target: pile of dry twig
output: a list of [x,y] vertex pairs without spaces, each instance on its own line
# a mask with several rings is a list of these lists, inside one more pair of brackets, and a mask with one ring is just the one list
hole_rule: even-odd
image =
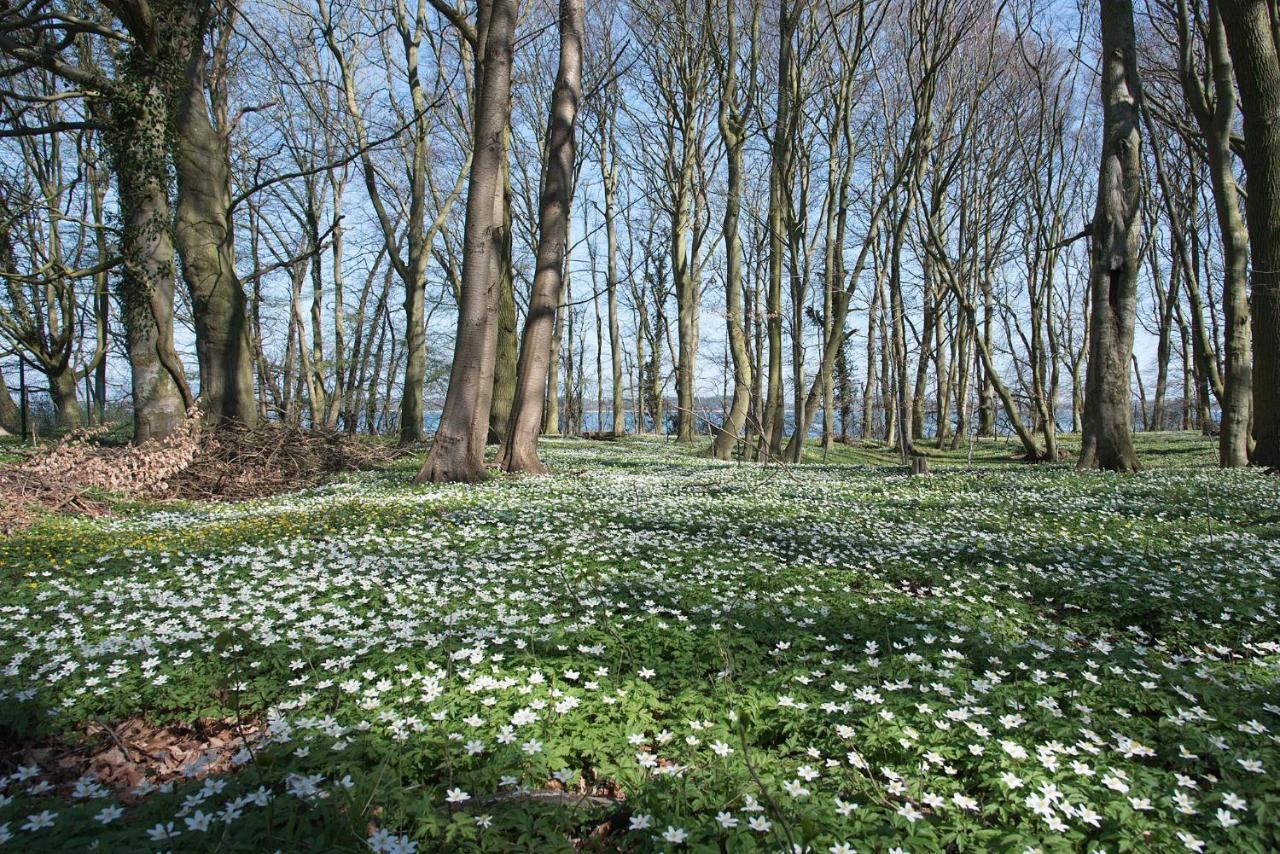
[[30,524],[40,511],[102,515],[109,511],[108,498],[153,499],[246,500],[316,485],[333,473],[381,467],[402,453],[399,449],[333,432],[307,430],[271,422],[255,428],[229,427],[214,431],[204,429],[194,412],[184,425],[164,439],[127,446],[104,445],[100,441],[107,427],[78,430],[16,464],[0,470],[0,532],[9,533]]
[[154,493],[154,497],[185,499],[223,500],[244,500],[317,485],[330,474],[379,468],[403,454],[403,450],[389,444],[364,441],[337,431],[305,430],[297,426],[269,423],[252,429],[233,426],[202,435],[191,463],[167,478],[164,488]]

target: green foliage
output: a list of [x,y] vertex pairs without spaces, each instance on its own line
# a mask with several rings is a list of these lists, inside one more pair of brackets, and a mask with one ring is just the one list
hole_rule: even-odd
[[404,470],[355,476],[310,492],[246,504],[141,506],[117,520],[50,519],[0,544],[0,728],[14,744],[49,740],[101,749],[82,735],[85,723],[142,717],[156,724],[212,718],[263,726],[267,735],[235,746],[229,771],[165,783],[104,824],[115,797],[86,783],[42,791],[49,772],[14,754],[1,769],[0,835],[21,850],[414,850],[763,850],[1047,851],[1270,850],[1280,846],[1277,595],[1280,482],[1257,472],[1211,470],[1212,448],[1198,437],[1164,436],[1138,449],[1151,471],[1123,477],[1017,464],[997,445],[938,457],[933,478],[907,478],[879,451],[839,447],[828,464],[782,468],[718,463],[650,441],[545,443],[553,477],[409,489]]

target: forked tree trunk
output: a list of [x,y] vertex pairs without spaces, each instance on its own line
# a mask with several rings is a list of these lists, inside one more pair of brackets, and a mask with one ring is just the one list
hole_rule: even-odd
[[500,194],[502,160],[505,156],[504,133],[509,119],[511,75],[517,0],[480,0],[476,31],[481,35],[477,56],[475,129],[464,235],[463,271],[454,354],[448,391],[433,445],[414,482],[475,482],[485,477],[484,454],[489,425],[495,357],[498,290],[496,254],[501,252],[505,237],[501,217],[496,216],[495,194]]
[[551,333],[559,300],[567,245],[575,159],[575,125],[581,94],[584,6],[582,0],[560,0],[560,47],[559,66],[551,100],[547,134],[547,155],[540,206],[540,232],[535,274],[522,340],[510,426],[499,465],[507,472],[545,473],[536,451],[549,365]]
[[1276,43],[1280,25],[1275,4],[1260,0],[1218,0],[1239,90],[1245,142],[1244,164],[1247,178],[1246,215],[1251,256],[1251,300],[1253,343],[1253,463],[1271,467],[1280,466],[1280,117],[1280,44]]
[[1086,376],[1084,432],[1077,468],[1136,471],[1138,464],[1131,434],[1130,363],[1132,356],[1137,299],[1142,181],[1139,122],[1140,86],[1138,79],[1132,5],[1130,0],[1101,0],[1103,139],[1098,192],[1092,229],[1090,347]]
[[204,36],[206,21],[192,21],[187,36],[191,41],[175,106],[173,159],[177,181],[174,235],[182,261],[182,273],[191,297],[200,377],[200,400],[207,424],[214,426],[230,421],[251,425],[257,421],[246,297],[235,269],[235,249],[231,213],[228,139],[211,123],[206,96]]

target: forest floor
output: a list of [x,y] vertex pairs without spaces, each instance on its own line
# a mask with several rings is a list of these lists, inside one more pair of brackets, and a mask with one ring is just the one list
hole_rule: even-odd
[[497,478],[477,486],[408,487],[420,456],[306,491],[253,502],[121,504],[109,518],[51,517],[0,541],[0,848],[28,851],[552,851],[556,850],[1061,851],[1277,850],[1280,840],[1280,477],[1215,470],[1210,442],[1184,433],[1140,438],[1144,473],[1124,477],[1012,462],[1016,447],[1000,441],[936,456],[931,478],[907,478],[885,450],[844,445],[789,468],[717,463],[658,440],[543,442],[548,478]]

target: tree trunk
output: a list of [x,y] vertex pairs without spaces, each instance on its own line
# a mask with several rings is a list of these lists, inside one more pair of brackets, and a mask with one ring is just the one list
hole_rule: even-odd
[[880,298],[883,288],[880,282],[880,275],[877,269],[872,290],[871,299],[867,314],[865,359],[865,374],[862,395],[860,438],[865,441],[870,439],[873,434],[874,403],[876,386],[876,319],[880,311]]
[[648,393],[645,381],[648,362],[645,345],[647,325],[647,313],[642,299],[637,299],[636,304],[637,321],[635,327],[635,349],[636,353],[635,372],[635,400],[634,404],[636,421],[635,428],[638,433],[648,433],[646,418]]
[[75,372],[70,366],[62,366],[46,372],[49,388],[49,395],[54,408],[55,424],[59,429],[70,430],[80,427],[83,421],[77,395],[77,382]]
[[923,264],[922,299],[922,326],[917,349],[917,359],[910,409],[912,429],[911,436],[913,440],[924,440],[926,432],[926,395],[929,364],[932,359],[936,318],[933,289],[927,256]]
[[752,371],[747,350],[746,331],[742,319],[742,264],[743,252],[739,224],[743,183],[743,157],[745,113],[751,106],[739,107],[737,87],[737,40],[735,18],[735,0],[728,0],[725,6],[727,43],[722,63],[718,126],[726,152],[728,173],[723,221],[723,236],[725,247],[725,274],[726,328],[733,369],[733,391],[729,409],[712,442],[711,453],[717,459],[728,460],[744,430],[751,397]]
[[670,335],[665,306],[661,300],[655,300],[649,376],[651,402],[650,407],[655,433],[661,436],[667,435],[666,413],[664,393],[665,387],[663,373],[662,350],[664,339],[669,343]]
[[21,429],[22,416],[20,406],[14,402],[6,382],[3,371],[0,369],[0,435],[9,434],[20,435]]
[[503,157],[503,209],[505,238],[499,263],[499,277],[497,346],[488,441],[492,444],[500,444],[505,441],[516,391],[516,379],[518,348],[517,322],[512,265],[511,191],[508,159]]
[[1136,315],[1142,185],[1141,139],[1138,121],[1141,92],[1138,78],[1132,6],[1130,0],[1101,0],[1103,141],[1098,194],[1091,234],[1091,287],[1090,350],[1086,374],[1084,433],[1077,468],[1136,471],[1138,466],[1131,435],[1131,396],[1129,372]]
[[401,395],[399,441],[402,446],[420,442],[423,433],[424,391],[426,363],[425,292],[426,284],[424,268],[420,275],[404,283],[405,341],[406,356],[403,386]]
[[889,325],[891,340],[895,420],[901,460],[904,465],[908,463],[908,457],[913,451],[913,428],[911,388],[908,377],[905,314],[901,268],[901,260],[905,230],[910,218],[914,197],[913,193],[906,198],[891,237],[888,284],[889,288]]
[[[694,260],[691,256],[687,231],[693,227],[687,199],[684,205],[677,203],[677,213],[673,214],[672,265],[677,301],[676,421],[676,442],[691,443],[694,439],[694,400],[695,370],[698,340],[697,308],[698,284],[694,271]],[[692,163],[690,159],[689,179],[682,181],[683,186],[692,188]]]
[[502,452],[500,465],[506,472],[545,473],[536,451],[550,360],[550,340],[559,302],[567,247],[575,161],[575,124],[580,100],[584,18],[583,0],[561,0],[559,66],[551,100],[547,132],[547,152],[540,204],[537,264],[522,339],[510,428]]
[[971,428],[969,396],[974,363],[973,354],[974,348],[972,342],[978,332],[959,315],[955,327],[955,334],[957,341],[957,353],[954,361],[957,377],[953,386],[955,391],[956,427],[951,439],[950,448],[956,451],[967,438]]
[[166,437],[185,420],[185,411],[195,403],[173,343],[174,253],[171,238],[165,139],[167,105],[163,92],[156,85],[138,79],[135,99],[114,106],[109,134],[122,212],[120,243],[123,264],[119,288],[131,374],[135,443]]
[[[1163,296],[1161,307],[1157,346],[1157,371],[1156,386],[1153,397],[1152,418],[1154,429],[1158,431],[1166,429],[1165,425],[1167,421],[1166,402],[1168,378],[1168,368],[1171,350],[1171,341],[1175,301],[1179,298],[1180,286],[1180,266],[1175,263],[1170,268],[1168,293]],[[1153,244],[1151,252],[1153,273],[1158,284],[1160,279],[1157,271],[1156,252]],[[1163,293],[1157,289],[1157,294]]]
[[207,425],[216,426],[229,422],[253,425],[257,420],[253,381],[253,367],[244,291],[235,271],[235,247],[230,198],[230,157],[227,137],[212,125],[206,95],[204,36],[206,21],[194,22],[182,82],[175,104],[173,159],[177,181],[174,235],[182,263],[182,272],[191,298],[200,376],[200,401]]
[[[984,363],[981,367],[981,380],[979,394],[979,413],[977,433],[978,437],[991,438],[996,436],[995,401],[995,394],[993,378]],[[981,326],[974,326],[973,333],[978,349],[985,346],[989,352],[993,348],[993,340],[992,333],[994,316],[990,277],[982,276],[983,313]]]
[[953,335],[948,333],[947,324],[951,313],[939,293],[935,322],[935,339],[933,348],[935,381],[935,413],[937,448],[944,449],[951,434],[950,412],[951,384],[953,376],[956,340]]
[[[1223,279],[1224,350],[1219,445],[1219,462],[1222,467],[1241,467],[1248,464],[1252,375],[1248,296],[1247,292],[1248,236],[1240,211],[1230,144],[1236,110],[1234,74],[1218,2],[1214,0],[1210,4],[1206,51],[1213,87],[1212,102],[1205,94],[1197,78],[1184,60],[1182,71],[1183,87],[1203,135],[1222,247]],[[1189,55],[1190,34],[1188,31],[1182,56]]]
[[766,398],[763,416],[762,433],[771,457],[780,454],[785,417],[782,384],[782,284],[785,246],[784,233],[785,210],[791,200],[789,185],[792,137],[791,100],[792,79],[794,75],[793,38],[797,14],[791,7],[792,0],[781,0],[779,12],[779,42],[776,113],[770,148],[771,159],[769,181],[768,238],[768,285],[766,311],[768,347],[768,369]]
[[615,199],[617,175],[616,159],[613,154],[612,139],[608,143],[608,164],[605,163],[602,154],[602,170],[604,174],[604,212],[606,231],[606,274],[607,308],[611,366],[612,398],[611,402],[612,412],[611,432],[618,437],[626,432],[622,354],[622,343],[619,320],[618,291],[618,243],[616,229]]
[[[542,434],[549,436],[559,436],[561,432],[561,399],[560,395],[562,362],[561,353],[563,344],[566,316],[560,312],[560,307],[567,307],[568,300],[567,287],[571,279],[571,270],[565,270],[560,285],[560,291],[555,302],[550,345],[549,366],[545,391],[545,407],[543,415]],[[568,391],[566,382],[566,396]]]
[[[310,409],[310,426],[314,431],[322,426],[329,407],[329,393],[325,386],[323,368],[325,361],[323,339],[323,294],[324,280],[321,256],[322,240],[319,228],[318,216],[323,202],[317,201],[315,208],[310,211],[309,219],[311,227],[311,250],[317,254],[311,266],[312,295],[309,314],[310,318],[311,345],[309,350],[304,346],[300,351],[303,358],[303,372],[306,379]],[[304,334],[304,320],[299,312],[298,321],[300,337]]]
[[329,430],[336,429],[344,401],[347,352],[345,336],[345,326],[344,233],[342,207],[344,180],[337,172],[329,172],[329,183],[332,207],[331,272],[333,287],[333,385],[324,419],[325,428]]
[[[1280,467],[1280,119],[1280,45],[1276,41],[1280,27],[1275,4],[1260,0],[1218,0],[1239,91],[1245,141],[1246,202],[1245,207],[1251,256],[1251,299],[1253,343],[1253,461],[1261,466]],[[1230,308],[1237,322],[1240,307],[1237,303]],[[1228,328],[1229,341],[1238,334],[1234,328]]]
[[510,89],[516,13],[516,0],[480,0],[476,32],[483,34],[482,47],[477,52],[477,107],[464,236],[463,271],[454,354],[448,391],[433,445],[414,482],[474,482],[485,478],[484,453],[488,431],[496,347],[498,289],[496,255],[501,252],[505,238],[502,218],[496,216],[495,194],[501,194],[501,164],[506,155],[504,137],[510,110]]
[[374,351],[372,364],[368,374],[369,378],[366,401],[365,419],[367,432],[371,435],[375,435],[379,432],[378,423],[378,386],[381,375],[389,324],[386,314],[386,292],[375,309],[374,324],[378,331],[377,345]]

